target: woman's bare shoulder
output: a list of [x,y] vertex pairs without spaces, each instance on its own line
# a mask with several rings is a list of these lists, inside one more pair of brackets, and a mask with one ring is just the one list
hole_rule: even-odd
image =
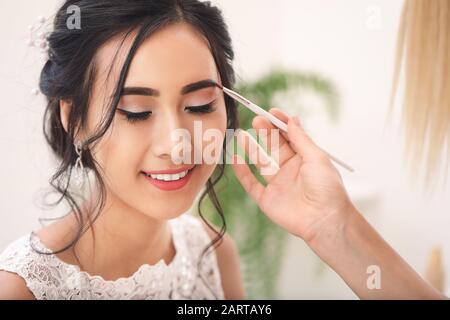
[[63,217],[50,224],[33,232],[46,247],[53,251],[55,251],[67,245],[72,240],[76,233],[76,229],[73,227],[77,224],[74,217],[72,214],[68,214]]
[[[0,299],[36,299],[29,289],[25,280],[22,276],[14,271],[18,268],[13,267],[9,268],[6,266],[4,270],[0,269]],[[49,225],[34,231],[33,232],[46,247],[53,250],[64,245],[65,240],[70,232],[71,218],[67,215],[62,218],[54,222]],[[21,253],[20,249],[25,242],[21,240],[13,243],[9,248],[5,254],[16,254],[16,251]],[[23,263],[19,261],[18,264]]]
[[0,288],[2,288],[0,291],[0,300],[34,300],[35,298],[31,292],[26,285],[25,280],[17,274],[11,272],[5,271],[0,271]]

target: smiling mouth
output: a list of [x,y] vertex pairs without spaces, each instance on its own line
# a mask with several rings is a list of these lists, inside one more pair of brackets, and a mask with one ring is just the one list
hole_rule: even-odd
[[149,174],[145,172],[143,172],[143,174],[154,179],[161,181],[176,181],[181,179],[185,177],[192,168],[178,173],[172,174]]
[[190,178],[192,174],[192,172],[196,166],[193,166],[192,168],[176,173],[167,174],[157,173],[153,173],[141,172],[144,177],[152,184],[160,189],[167,191],[180,189],[186,185]]

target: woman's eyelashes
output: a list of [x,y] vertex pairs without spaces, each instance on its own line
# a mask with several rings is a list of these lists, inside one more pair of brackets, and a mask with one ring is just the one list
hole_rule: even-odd
[[[148,119],[152,113],[151,111],[139,112],[132,112],[125,110],[121,108],[117,108],[117,111],[124,115],[127,121],[133,123],[138,121],[142,121]],[[185,109],[188,113],[197,114],[197,115],[202,114],[206,114],[215,111],[215,109],[213,105],[215,101],[213,101],[209,103],[204,105],[196,106],[189,106],[185,107]]]
[[196,106],[191,106],[185,107],[185,111],[186,109],[188,112],[196,114],[197,113],[201,113],[199,114],[206,113],[210,113],[216,110],[215,109],[213,106],[213,105],[215,101],[213,101],[209,103],[204,105]]
[[152,112],[151,111],[141,112],[133,112],[127,111],[123,109],[119,108],[117,108],[118,111],[124,115],[125,115],[127,121],[131,122],[132,123],[134,122],[146,120],[150,116]]

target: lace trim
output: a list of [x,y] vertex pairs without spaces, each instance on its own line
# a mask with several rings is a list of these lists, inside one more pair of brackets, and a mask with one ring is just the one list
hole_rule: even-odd
[[[106,280],[98,275],[91,275],[76,266],[64,262],[55,255],[40,254],[34,251],[30,243],[43,252],[51,253],[52,251],[45,247],[37,236],[31,233],[20,238],[8,246],[0,256],[0,269],[16,273],[24,279],[28,287],[37,299],[217,299],[224,299],[224,296],[215,251],[209,251],[204,257],[200,275],[197,264],[198,258],[202,251],[211,240],[198,219],[186,214],[168,221],[171,227],[176,253],[169,265],[162,259],[154,265],[144,264],[130,277],[124,277],[114,280]],[[201,275],[206,281],[207,285],[201,281]]]
[[55,260],[54,264],[63,266],[68,269],[73,269],[70,271],[77,273],[91,281],[96,280],[101,281],[107,283],[114,283],[124,281],[129,281],[139,273],[144,272],[143,269],[149,269],[160,268],[161,264],[163,266],[161,268],[175,268],[179,263],[180,257],[183,250],[181,240],[180,238],[181,236],[179,228],[172,219],[167,221],[171,225],[172,237],[176,251],[175,255],[171,262],[168,265],[162,258],[156,263],[152,265],[148,264],[144,264],[139,267],[131,276],[127,277],[121,277],[117,279],[113,280],[105,280],[102,276],[98,275],[92,275],[85,271],[82,271],[79,266],[67,263],[63,261],[57,256],[52,254],[53,251],[47,248],[35,234],[32,231],[29,236],[29,242],[32,243],[35,248],[43,252],[50,253],[49,259]]

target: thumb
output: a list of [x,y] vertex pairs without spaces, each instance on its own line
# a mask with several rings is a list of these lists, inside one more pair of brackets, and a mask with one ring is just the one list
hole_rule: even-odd
[[321,159],[327,156],[314,142],[304,130],[302,126],[298,117],[289,117],[288,122],[288,134],[290,146],[305,160],[317,160]]

